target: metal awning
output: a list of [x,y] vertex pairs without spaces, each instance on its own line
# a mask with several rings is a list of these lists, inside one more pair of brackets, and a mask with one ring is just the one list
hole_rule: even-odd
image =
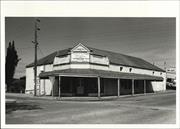
[[121,72],[107,71],[103,70],[87,69],[67,69],[63,70],[57,70],[48,72],[44,72],[40,73],[39,77],[42,78],[46,78],[50,76],[61,76],[78,77],[95,77],[110,78],[114,78],[127,79],[144,80],[150,80],[159,81],[163,81],[163,78],[161,77],[154,76],[142,74],[126,73]]

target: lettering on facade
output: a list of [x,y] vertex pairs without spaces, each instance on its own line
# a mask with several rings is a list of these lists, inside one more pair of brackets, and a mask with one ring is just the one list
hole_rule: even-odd
[[89,62],[89,50],[81,45],[79,45],[79,46],[75,48],[72,52],[71,57],[71,61],[74,62]]
[[71,61],[76,62],[89,62],[89,53],[86,53],[82,52],[84,53],[80,52],[76,53],[78,52],[74,53],[73,52],[71,59]]
[[101,64],[108,65],[109,65],[109,61],[107,57],[103,57],[91,55],[91,63]]
[[70,61],[70,56],[68,54],[67,56],[59,57],[55,57],[54,63],[55,65],[59,64],[63,64],[71,62]]

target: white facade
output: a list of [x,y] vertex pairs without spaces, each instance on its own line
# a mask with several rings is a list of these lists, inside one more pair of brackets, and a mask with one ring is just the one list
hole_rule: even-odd
[[[95,55],[91,54],[91,52],[88,48],[81,44],[78,44],[78,45],[74,47],[71,51],[71,52],[66,55],[60,56],[56,56],[54,59],[53,64],[43,65],[37,67],[37,75],[38,77],[41,72],[55,71],[54,70],[76,69],[94,69],[101,70],[119,72],[132,74],[131,73],[146,75],[149,75],[157,77],[162,77],[164,81],[151,81],[151,84],[155,92],[159,91],[163,91],[166,90],[166,72],[151,70],[125,66],[121,65],[115,65],[110,63],[109,58],[105,56]],[[28,67],[30,68],[26,68],[26,93],[33,93],[34,87],[34,72],[33,67]],[[43,79],[41,80],[40,81],[40,94],[50,95],[52,89],[52,85],[49,79]]]
[[[32,67],[28,68],[26,68],[26,93],[31,94],[35,93],[34,92],[34,68]],[[40,87],[41,88],[37,87],[37,90],[41,89],[40,90],[41,94],[44,94],[49,95],[50,94],[52,89],[52,85],[49,79],[45,79],[41,80],[37,79],[40,81]],[[54,70],[53,69],[53,64],[49,64],[47,65],[37,66],[37,75],[38,75],[42,72],[46,72]],[[36,92],[39,93],[39,92],[40,91]]]

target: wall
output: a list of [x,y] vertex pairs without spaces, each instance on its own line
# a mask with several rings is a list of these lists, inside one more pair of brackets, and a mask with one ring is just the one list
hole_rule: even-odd
[[97,56],[95,55],[90,55],[90,62],[93,63],[107,65],[109,65],[109,61],[108,57]]
[[[155,92],[160,91],[165,91],[166,89],[166,73],[164,72],[155,71],[151,70],[147,70],[138,68],[131,67],[119,65],[116,65],[110,64],[109,67],[105,66],[95,65],[90,65],[90,68],[95,69],[101,70],[105,70],[117,72],[129,73],[142,74],[154,76],[161,77],[163,78],[163,82],[157,81],[152,81],[151,83],[152,87]],[[120,67],[123,67],[122,71],[120,71]],[[129,69],[132,68],[131,72],[130,73]]]
[[[29,67],[31,68],[26,68],[26,88],[25,93],[30,94],[34,94],[34,72],[33,67]],[[46,95],[50,95],[51,94],[52,86],[52,85],[49,79],[40,79],[40,83],[41,95],[46,94]],[[37,66],[37,77],[43,69],[44,72],[51,71],[52,71],[53,67],[53,65],[52,64],[48,64],[48,65],[41,66]],[[37,93],[39,93],[39,88],[37,85]]]
[[164,83],[162,82],[156,81],[152,81],[151,84],[152,88],[154,92],[163,91],[167,89],[164,87]]
[[70,64],[65,64],[67,65],[61,65],[55,66],[54,65],[53,70],[60,70],[72,68],[70,66]]
[[31,68],[26,68],[26,84],[25,93],[32,94],[34,93],[33,89],[34,91],[34,72],[33,67],[29,67]]
[[55,65],[69,63],[70,61],[70,55],[64,55],[66,56],[56,57],[55,58],[53,64]]

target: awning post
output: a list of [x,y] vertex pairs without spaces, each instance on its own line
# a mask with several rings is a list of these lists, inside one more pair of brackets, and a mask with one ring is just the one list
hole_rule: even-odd
[[54,88],[55,76],[50,76],[49,78],[52,84],[52,97],[54,97]]
[[146,96],[146,80],[144,80],[144,93]]
[[118,85],[118,98],[120,95],[120,81],[119,77],[117,81]]
[[100,77],[97,78],[98,82],[98,97],[100,100],[100,91],[101,93],[100,88]]
[[59,100],[61,96],[61,94],[60,96],[61,92],[61,76],[59,76]]
[[132,95],[134,95],[134,79],[132,79]]
[[46,89],[45,84],[45,80],[43,79],[44,92],[44,95],[46,95]]
[[41,84],[40,86],[41,82],[39,77],[38,81],[39,89],[39,96],[41,96]]

